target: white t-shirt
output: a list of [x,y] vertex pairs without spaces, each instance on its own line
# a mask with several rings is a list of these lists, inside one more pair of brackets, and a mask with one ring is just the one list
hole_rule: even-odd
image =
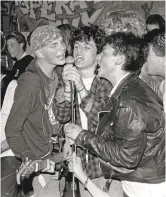
[[[1,119],[0,123],[1,133],[1,143],[6,139],[5,130],[6,123],[9,115],[10,113],[11,108],[14,100],[14,96],[15,90],[17,86],[17,82],[16,80],[12,80],[9,84],[6,91],[2,107],[0,113]],[[0,155],[0,157],[9,156],[14,156],[14,155],[10,148],[9,150],[6,151]]]
[[[88,128],[88,123],[87,118],[84,112],[81,108],[79,108],[80,116],[81,120],[82,128],[87,130]],[[90,78],[83,78],[82,80],[84,84],[86,89],[89,90],[90,90],[93,80],[95,76],[94,76]],[[80,104],[81,103],[81,99],[79,93],[78,94],[78,103]]]

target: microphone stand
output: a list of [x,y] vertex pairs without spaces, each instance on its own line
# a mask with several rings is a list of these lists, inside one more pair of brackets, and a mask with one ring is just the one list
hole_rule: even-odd
[[[70,97],[71,101],[71,123],[75,123],[75,86],[73,81],[70,81],[71,93]],[[73,197],[75,197],[75,193],[74,191],[76,190],[75,185],[76,187],[74,172],[72,178],[72,183]],[[73,152],[77,153],[76,152],[76,146],[75,142],[72,146]]]

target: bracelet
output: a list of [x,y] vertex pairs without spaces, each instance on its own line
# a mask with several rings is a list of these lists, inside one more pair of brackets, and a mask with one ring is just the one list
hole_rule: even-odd
[[85,87],[83,85],[83,88],[77,91],[77,93],[81,92]]
[[71,93],[65,90],[63,91],[66,93]]
[[83,185],[84,189],[86,189],[89,178],[88,176],[84,184]]

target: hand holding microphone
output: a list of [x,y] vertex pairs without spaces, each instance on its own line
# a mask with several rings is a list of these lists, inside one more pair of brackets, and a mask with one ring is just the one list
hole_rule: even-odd
[[74,60],[75,59],[71,56],[68,56],[66,59],[66,65],[64,67],[63,75],[63,79],[66,85],[69,86],[71,80],[72,83],[73,81],[76,87],[77,91],[78,92],[84,88],[84,84],[83,84],[81,76],[79,72],[75,66],[73,66]]
[[77,70],[75,66],[73,66],[74,60],[74,58],[70,56],[66,58],[66,65],[64,66],[63,75],[62,73],[64,84],[65,82],[65,91],[64,96],[65,94],[65,99],[69,101],[70,103],[70,98],[69,98],[70,96],[69,95],[71,91],[71,88],[74,88],[74,84],[76,87],[77,92],[81,92],[85,88],[80,74],[78,70]]
[[69,101],[70,103],[71,99],[71,83],[67,78],[68,73],[68,69],[72,68],[73,67],[74,59],[72,56],[68,56],[66,59],[66,65],[64,67],[63,74],[62,72],[62,77],[65,84],[65,89],[64,94],[65,100]]

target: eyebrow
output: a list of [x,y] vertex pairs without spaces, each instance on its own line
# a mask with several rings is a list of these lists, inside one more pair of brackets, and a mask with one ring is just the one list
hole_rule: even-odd
[[[89,42],[80,42],[83,43],[87,44],[93,47],[93,45]],[[79,44],[79,41],[76,41],[74,45],[77,44]]]

